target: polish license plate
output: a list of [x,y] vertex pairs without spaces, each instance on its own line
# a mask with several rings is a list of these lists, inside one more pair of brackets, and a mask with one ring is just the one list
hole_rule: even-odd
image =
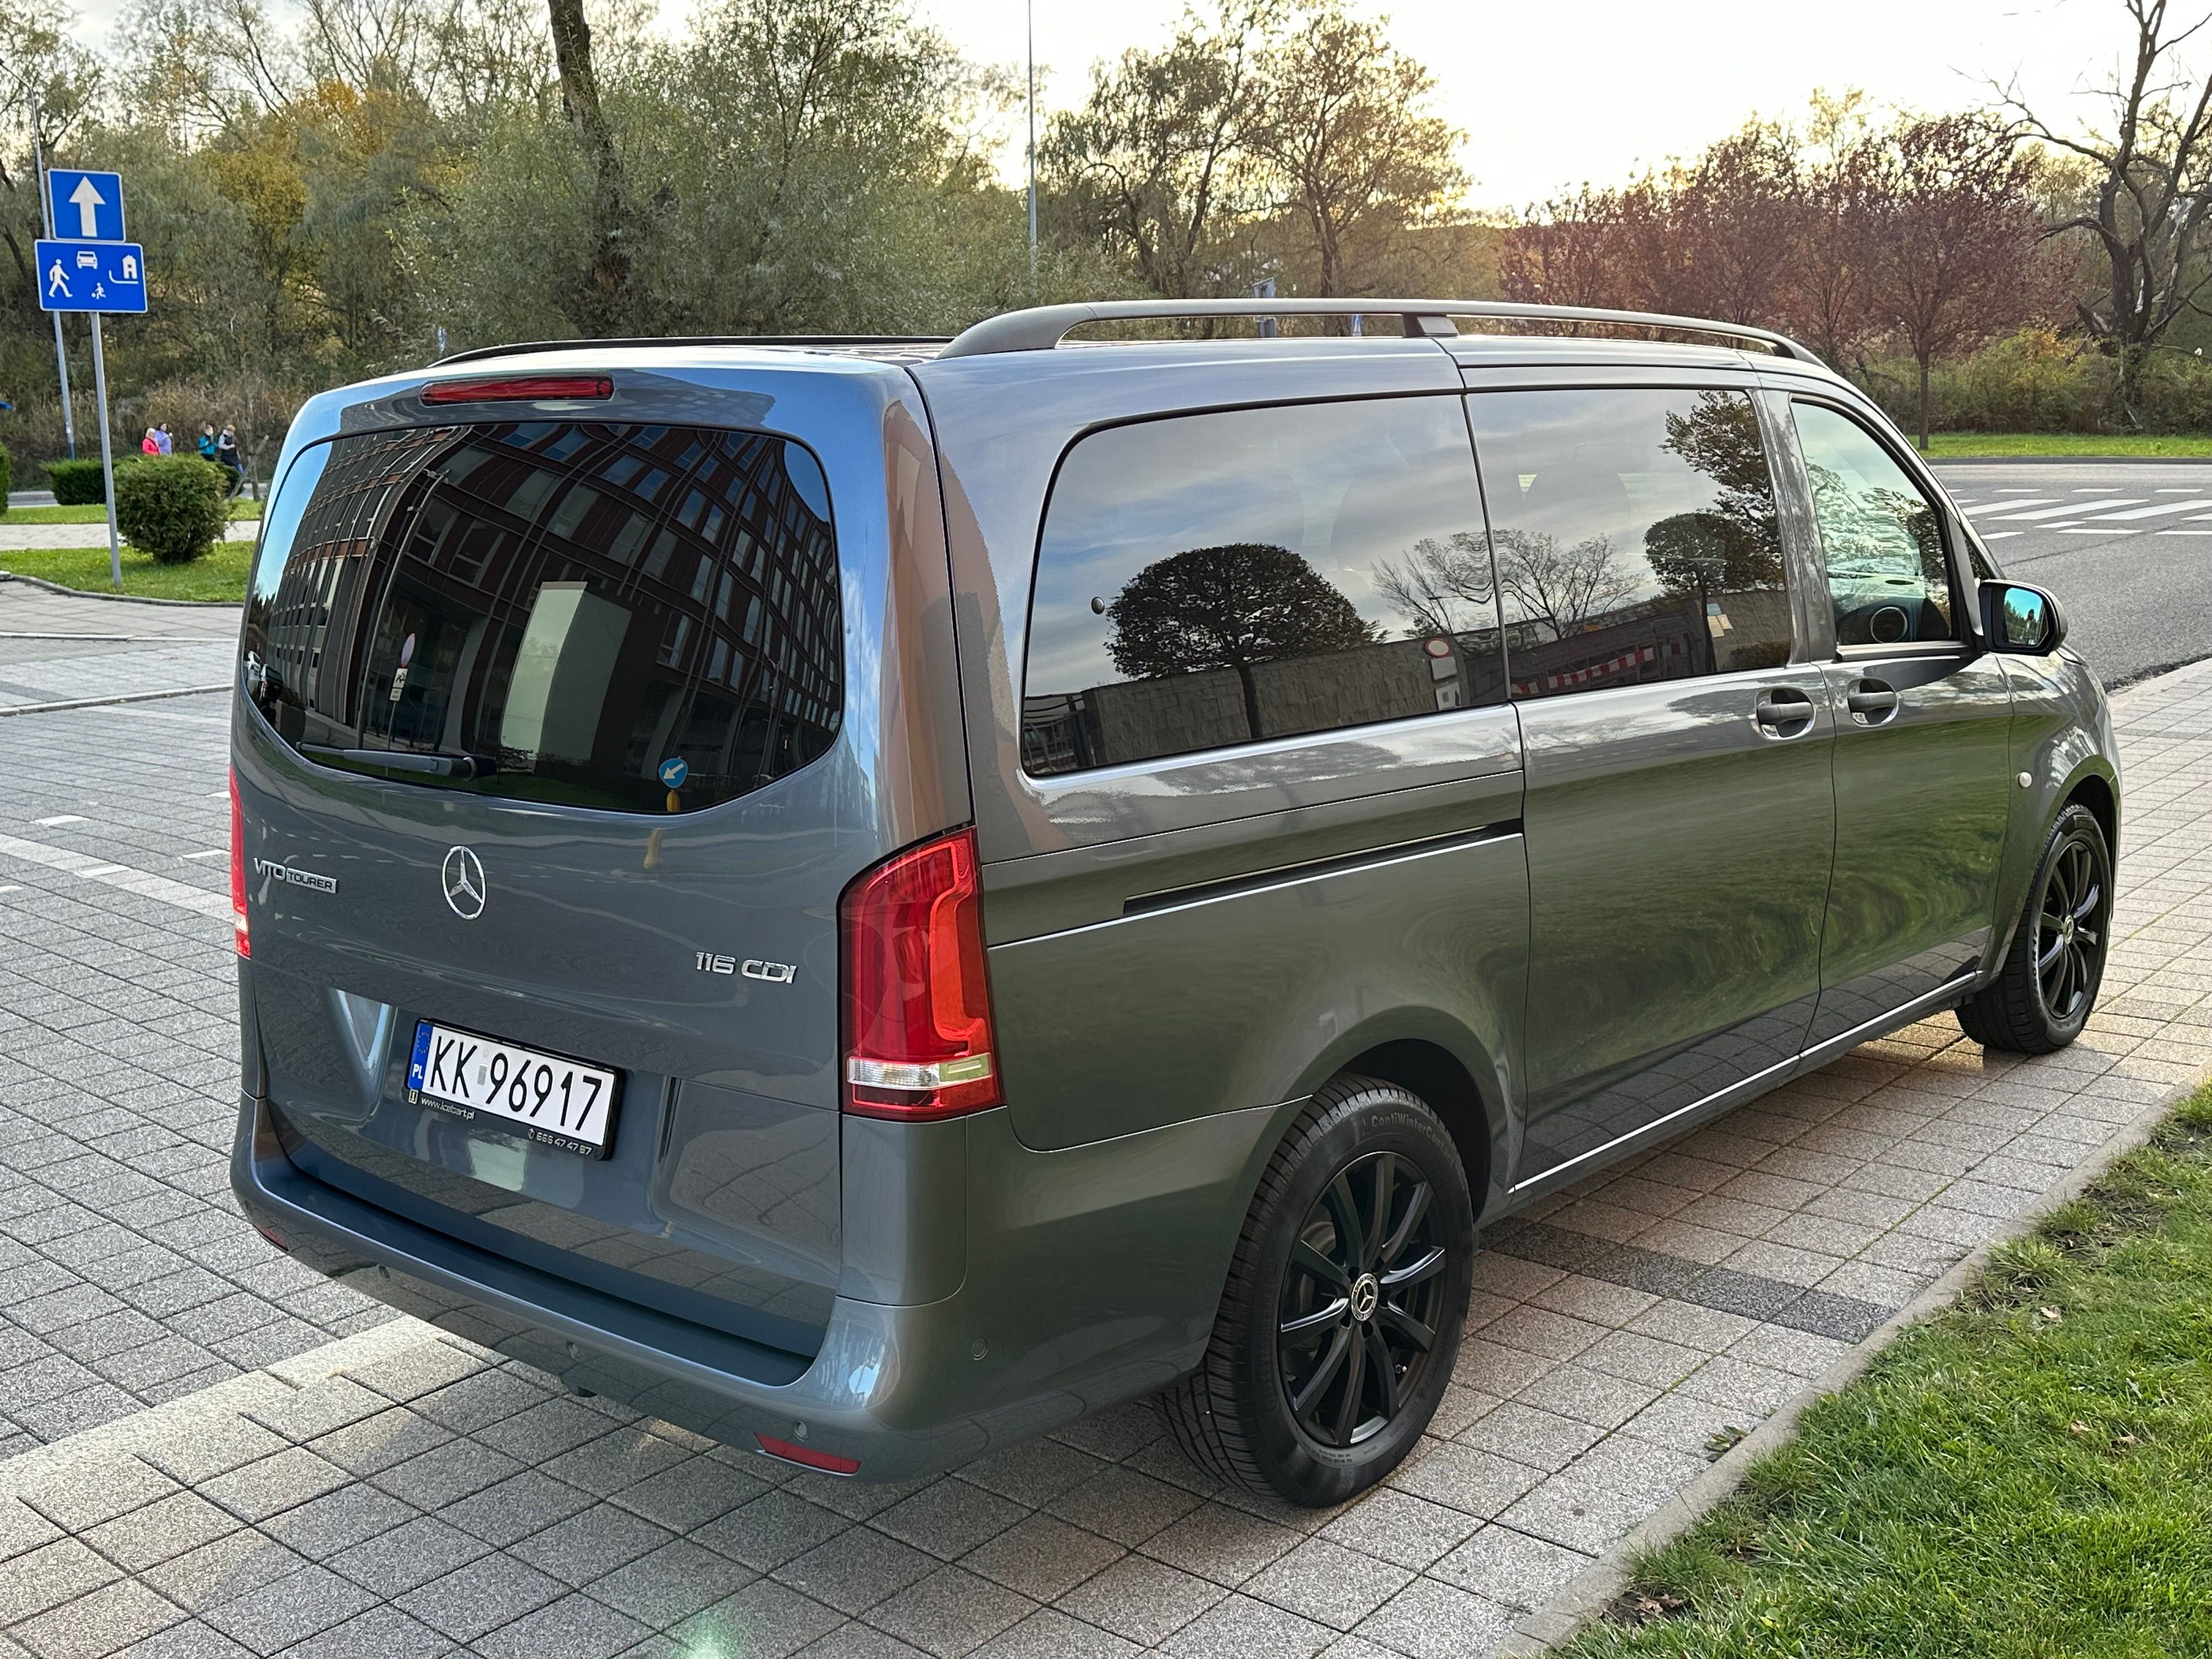
[[407,1079],[407,1100],[412,1103],[526,1137],[541,1144],[593,1158],[605,1158],[609,1150],[619,1078],[611,1071],[425,1020],[418,1022]]

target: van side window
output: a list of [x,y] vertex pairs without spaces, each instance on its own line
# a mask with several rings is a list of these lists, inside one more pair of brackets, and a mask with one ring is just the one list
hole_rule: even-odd
[[1957,640],[1939,511],[1902,467],[1863,426],[1835,409],[1801,402],[1792,405],[1824,554],[1839,646]]
[[1468,398],[1496,556],[1512,696],[1530,698],[1782,665],[1789,659],[1794,638],[1771,473],[1751,399],[1740,392],[1633,388],[1492,392]]
[[1501,702],[1504,694],[1492,567],[1460,398],[1433,397],[1252,409],[1152,420],[1092,433],[1070,450],[1054,486],[1042,531],[1028,640],[1022,730],[1024,769],[1042,776]]

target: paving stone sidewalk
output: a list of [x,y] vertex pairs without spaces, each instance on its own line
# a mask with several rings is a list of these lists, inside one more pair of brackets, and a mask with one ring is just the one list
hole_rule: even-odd
[[[1486,1234],[1465,1354],[1431,1436],[1385,1487],[1336,1512],[1304,1513],[1218,1487],[1182,1461],[1139,1403],[925,1483],[877,1487],[796,1472],[592,1400],[296,1271],[246,1230],[222,1189],[234,1073],[226,928],[192,897],[221,895],[222,836],[222,697],[0,719],[0,1656],[194,1655],[786,1656],[1332,1655],[1479,1656],[1706,1467],[1713,1436],[1754,1426],[2102,1142],[2212,1064],[2212,662],[2137,686],[2118,699],[2127,769],[2119,915],[2100,1012],[2074,1048],[2034,1061],[1983,1054],[1944,1016],[1865,1048],[1685,1139],[1549,1200]],[[187,1368],[151,1381],[128,1367],[157,1349]]]

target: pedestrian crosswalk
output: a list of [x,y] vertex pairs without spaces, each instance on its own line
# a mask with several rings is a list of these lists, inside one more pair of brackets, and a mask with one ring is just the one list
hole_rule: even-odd
[[2201,482],[2194,486],[2164,486],[2124,495],[2117,486],[2095,486],[2055,491],[2053,486],[1996,488],[1983,493],[1954,495],[1955,502],[1984,542],[1995,543],[2034,531],[2062,536],[2112,538],[2142,535],[2183,538],[2212,537],[2212,489]]

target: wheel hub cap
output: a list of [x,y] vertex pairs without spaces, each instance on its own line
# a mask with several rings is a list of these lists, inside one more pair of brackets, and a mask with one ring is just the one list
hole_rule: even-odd
[[1364,1322],[1371,1318],[1379,1302],[1380,1293],[1379,1280],[1371,1273],[1364,1274],[1354,1283],[1349,1300],[1352,1315],[1356,1321]]

